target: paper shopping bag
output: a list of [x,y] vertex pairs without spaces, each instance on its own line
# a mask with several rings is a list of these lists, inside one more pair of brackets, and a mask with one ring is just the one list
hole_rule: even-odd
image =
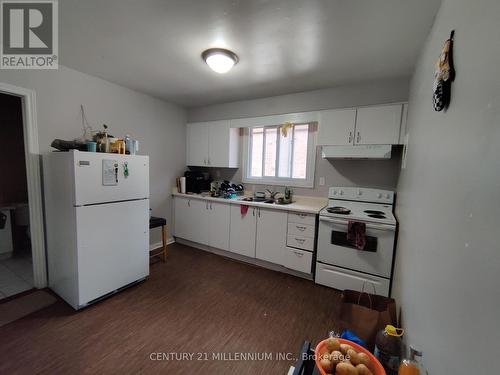
[[344,290],[342,294],[340,312],[340,319],[342,326],[350,330],[361,338],[372,352],[375,344],[375,338],[378,331],[383,329],[389,324],[397,326],[397,322],[396,307],[394,299],[374,294],[370,294],[363,291]]

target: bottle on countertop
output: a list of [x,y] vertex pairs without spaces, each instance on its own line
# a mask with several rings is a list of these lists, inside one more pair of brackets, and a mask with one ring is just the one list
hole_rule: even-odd
[[383,366],[388,375],[397,375],[401,357],[402,347],[402,341],[401,337],[403,336],[404,330],[388,324],[383,330],[379,331],[376,337],[375,348],[375,355]]
[[409,358],[403,359],[399,368],[398,375],[423,375],[428,373],[426,371],[418,358],[422,358],[422,352],[416,349],[412,346],[410,346],[410,354]]

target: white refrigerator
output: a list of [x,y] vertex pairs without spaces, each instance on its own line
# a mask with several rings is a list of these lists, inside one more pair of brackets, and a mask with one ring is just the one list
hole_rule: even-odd
[[123,288],[146,278],[149,274],[149,157],[140,155],[126,155],[72,151],[67,152],[53,152],[43,155],[43,170],[49,287],[73,307],[77,309],[84,307]]

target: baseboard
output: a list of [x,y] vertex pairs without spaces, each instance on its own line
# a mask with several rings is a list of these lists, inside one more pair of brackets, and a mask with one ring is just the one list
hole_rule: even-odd
[[313,280],[312,274],[308,274],[286,268],[286,267],[262,260],[245,256],[220,249],[201,244],[180,238],[176,238],[176,240],[179,244],[183,244],[189,246],[205,251],[218,255],[245,263],[275,271],[285,273],[298,277],[309,280]]
[[[155,250],[162,247],[163,245],[163,243],[162,242],[158,242],[156,243],[150,244],[150,251]],[[167,245],[169,245],[175,243],[175,239],[172,237],[167,240]]]
[[13,252],[9,251],[11,252],[8,252],[0,253],[0,261],[3,260],[9,259],[12,258]]

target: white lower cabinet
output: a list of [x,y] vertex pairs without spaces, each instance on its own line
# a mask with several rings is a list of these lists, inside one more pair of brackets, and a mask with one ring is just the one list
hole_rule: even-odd
[[209,206],[208,215],[208,244],[209,246],[225,250],[229,250],[230,232],[230,213],[231,205],[223,203],[211,202],[207,205]]
[[[239,204],[222,203],[184,197],[174,196],[174,232],[176,237],[228,251],[251,258],[255,258],[287,267],[287,268],[306,273],[311,273],[312,252],[314,248],[314,227],[310,223],[314,218],[303,221],[304,216],[297,214],[291,214],[302,218],[299,223],[290,223],[288,212],[280,210],[249,206],[247,212],[243,213]],[[299,235],[304,233],[312,237],[301,237],[293,234],[288,236],[288,243],[293,247],[287,247],[287,234],[294,233],[295,230]]]
[[286,247],[284,254],[284,260],[283,265],[288,268],[301,272],[306,273],[311,273],[312,269],[311,270],[312,264],[312,252]]
[[230,234],[230,243],[229,250],[232,252],[249,257],[255,258],[256,233],[257,227],[257,223],[256,219],[258,210],[254,207],[249,207],[246,214],[241,214],[241,209],[239,205],[231,205],[230,212],[231,225]]
[[209,235],[207,202],[196,199],[185,198],[181,197],[176,197],[174,200],[174,204],[175,236],[199,243],[204,244],[208,244]]
[[259,208],[257,216],[257,226],[256,249],[256,258],[278,264],[283,264],[284,253],[286,246],[287,222],[287,212],[269,209],[265,209]]

